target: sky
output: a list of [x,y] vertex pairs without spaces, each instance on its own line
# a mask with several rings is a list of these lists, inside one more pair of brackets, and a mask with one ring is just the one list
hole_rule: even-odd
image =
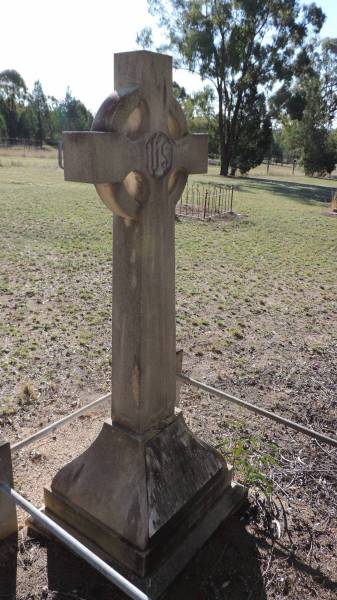
[[[0,53],[0,72],[5,69],[15,69],[21,74],[30,90],[37,79],[41,82],[45,93],[60,99],[64,98],[68,85],[74,96],[82,101],[91,111],[96,112],[103,100],[113,89],[113,53],[138,49],[135,42],[137,32],[146,26],[155,26],[155,20],[147,14],[147,0],[12,0],[3,2],[1,8]],[[336,0],[316,0],[317,4],[322,7],[328,18],[321,33],[322,37],[337,37],[337,4]],[[174,72],[174,79],[190,92],[201,87],[200,78],[185,71]]]

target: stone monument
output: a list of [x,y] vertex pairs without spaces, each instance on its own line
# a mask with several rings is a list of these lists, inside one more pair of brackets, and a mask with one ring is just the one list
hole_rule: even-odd
[[207,172],[207,135],[189,134],[182,111],[172,94],[172,57],[145,51],[115,54],[115,92],[104,101],[95,118],[90,132],[64,132],[64,171],[66,180],[93,183],[101,199],[114,213],[113,232],[112,382],[111,419],[105,422],[99,436],[84,453],[60,470],[45,493],[46,512],[94,547],[141,587],[156,596],[163,590],[230,512],[242,502],[244,490],[231,482],[231,471],[221,456],[214,449],[197,439],[187,427],[181,413],[177,410],[175,317],[175,205],[183,190],[189,173]]

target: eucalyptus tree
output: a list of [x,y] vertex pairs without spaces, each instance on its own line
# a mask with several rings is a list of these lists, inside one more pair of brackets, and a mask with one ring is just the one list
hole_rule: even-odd
[[24,107],[24,102],[27,96],[27,88],[24,80],[20,74],[16,70],[6,69],[0,73],[0,111],[6,124],[6,129],[8,137],[17,137],[18,133],[20,112]]
[[[313,3],[307,6],[295,0],[148,0],[149,12],[157,17],[159,25],[167,36],[169,46],[174,53],[179,65],[199,73],[202,79],[211,81],[216,91],[221,164],[221,174],[226,176],[234,157],[241,117],[247,119],[247,112],[241,109],[248,102],[252,88],[262,87],[271,89],[278,82],[291,81],[297,61],[305,59],[305,43],[311,33],[319,33],[325,18],[322,10]],[[139,41],[151,43],[151,32],[148,28],[137,36]],[[256,102],[261,103],[260,94],[256,93]],[[260,128],[264,127],[261,120]]]
[[337,38],[326,38],[322,40],[321,47],[321,52],[316,54],[317,72],[320,79],[323,100],[328,120],[331,127],[337,115]]
[[334,169],[337,158],[337,145],[333,131],[337,114],[337,39],[325,38],[318,44],[312,45],[309,60],[296,74],[296,78],[292,86],[284,86],[277,91],[271,101],[272,111],[283,124],[283,140],[288,152],[297,156],[303,165],[305,173],[309,175],[331,173]]

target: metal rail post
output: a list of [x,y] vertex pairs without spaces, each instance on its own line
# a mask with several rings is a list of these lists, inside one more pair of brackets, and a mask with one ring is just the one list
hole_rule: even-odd
[[[15,503],[12,498],[0,493],[0,539],[4,539],[9,536],[18,531],[18,527]],[[11,451],[9,442],[0,439],[0,481],[3,481],[10,486],[13,487],[13,475],[11,455]]]

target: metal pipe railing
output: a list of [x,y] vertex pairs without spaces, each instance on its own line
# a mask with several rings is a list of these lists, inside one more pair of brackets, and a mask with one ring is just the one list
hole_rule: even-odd
[[62,425],[70,421],[84,413],[89,409],[97,405],[111,397],[111,393],[108,393],[91,402],[67,415],[64,417],[40,430],[28,437],[11,445],[11,451],[18,451],[29,445],[37,440],[46,436]]
[[[319,441],[326,443],[337,448],[337,439],[331,437],[320,433],[305,426],[243,400],[229,394],[223,391],[210,386],[182,374],[177,374],[177,379],[185,384],[194,386],[220,398],[225,399],[250,411],[275,421],[289,428],[293,429]],[[62,425],[72,420],[78,416],[84,413],[89,409],[112,397],[110,392],[53,423],[40,430],[28,437],[11,445],[11,450],[16,452],[20,450],[41,438],[46,436]]]
[[250,411],[268,418],[304,434],[315,439],[328,444],[337,448],[337,439],[331,437],[313,430],[293,421],[243,400],[222,391],[181,374],[182,375],[177,375],[177,379],[186,384],[192,385],[222,399],[226,399],[233,403],[245,408]]
[[85,546],[27,500],[23,497],[6,483],[0,482],[0,490],[12,499],[15,503],[32,516],[35,521],[48,531],[73,552],[80,557],[112,583],[134,600],[150,600],[149,596],[140,590],[114,569],[106,563]]

